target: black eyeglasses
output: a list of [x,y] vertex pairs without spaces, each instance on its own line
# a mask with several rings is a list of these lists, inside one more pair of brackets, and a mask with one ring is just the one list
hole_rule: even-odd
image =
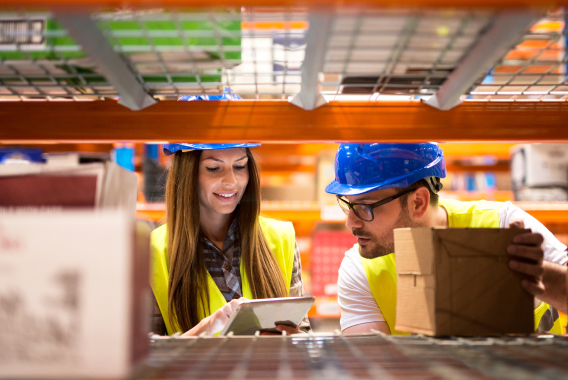
[[412,191],[417,190],[413,188],[401,192],[393,196],[386,198],[375,203],[371,204],[350,203],[346,200],[337,195],[338,204],[346,215],[348,215],[351,208],[357,217],[364,221],[370,221],[374,220],[373,209],[380,206],[390,202]]

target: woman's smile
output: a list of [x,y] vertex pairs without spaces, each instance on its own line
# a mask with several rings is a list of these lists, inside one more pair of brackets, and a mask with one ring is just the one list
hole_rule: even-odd
[[213,193],[216,197],[218,199],[222,202],[226,202],[229,203],[235,201],[236,199],[237,192],[235,191],[226,193],[228,192]]

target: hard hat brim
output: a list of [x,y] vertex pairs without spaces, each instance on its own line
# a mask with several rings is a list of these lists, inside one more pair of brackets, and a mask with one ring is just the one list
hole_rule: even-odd
[[335,195],[348,196],[352,196],[385,189],[390,188],[401,188],[408,187],[402,185],[398,186],[391,184],[386,185],[382,186],[373,185],[363,186],[355,186],[342,184],[334,180],[326,186],[325,191],[327,193]]
[[253,143],[231,144],[200,144],[181,143],[177,144],[163,144],[163,152],[165,156],[169,156],[174,154],[178,151],[205,150],[218,150],[238,148],[248,148],[257,147],[261,145],[260,143]]

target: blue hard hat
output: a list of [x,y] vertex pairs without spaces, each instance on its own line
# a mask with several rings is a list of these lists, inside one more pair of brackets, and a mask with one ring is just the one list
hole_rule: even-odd
[[[418,180],[431,177],[446,178],[445,160],[441,148],[435,143],[403,144],[381,143],[369,143],[367,144],[340,144],[335,161],[335,179],[324,189],[327,193],[346,196],[355,195],[390,188],[406,188]],[[428,184],[435,193],[441,189],[441,183],[437,180]]]
[[182,143],[175,143],[173,144],[163,144],[163,152],[165,156],[173,155],[173,154],[178,151],[207,150],[215,150],[237,148],[247,148],[256,147],[262,145],[259,143],[241,143],[213,144],[204,144]]
[[[262,144],[256,143],[226,144],[203,144],[181,143],[174,144],[163,144],[163,153],[167,156],[172,155],[177,151],[206,150],[215,150],[237,148],[248,148],[260,146]],[[201,101],[232,100],[242,100],[242,98],[234,93],[235,92],[227,87],[224,87],[224,93],[220,95],[186,95],[182,96],[177,100],[182,101]]]

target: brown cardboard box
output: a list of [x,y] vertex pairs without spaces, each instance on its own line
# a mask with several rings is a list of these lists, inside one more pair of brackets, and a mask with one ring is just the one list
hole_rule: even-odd
[[533,297],[522,288],[519,277],[508,268],[509,257],[506,249],[516,235],[528,231],[519,229],[403,228],[394,230],[397,274],[397,299],[396,330],[431,335],[498,335],[512,333],[528,334],[534,331]]

